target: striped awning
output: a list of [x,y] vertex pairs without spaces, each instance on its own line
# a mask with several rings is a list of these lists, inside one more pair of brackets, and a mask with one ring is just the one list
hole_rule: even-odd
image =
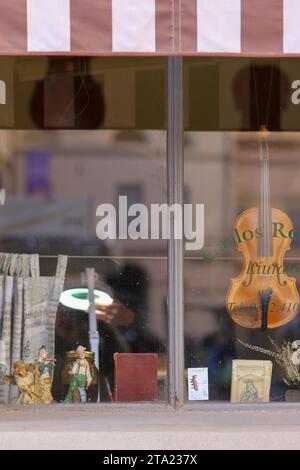
[[0,0],[0,54],[88,54],[103,55],[136,54],[186,54],[278,56],[285,54],[300,55],[300,0]]

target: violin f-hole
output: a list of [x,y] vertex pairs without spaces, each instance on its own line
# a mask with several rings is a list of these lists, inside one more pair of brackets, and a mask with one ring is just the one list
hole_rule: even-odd
[[249,275],[249,277],[247,281],[243,281],[242,283],[243,287],[249,287],[251,285],[253,276],[254,273],[252,271]]

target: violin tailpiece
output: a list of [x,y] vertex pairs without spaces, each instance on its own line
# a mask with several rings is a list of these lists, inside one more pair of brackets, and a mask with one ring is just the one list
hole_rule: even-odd
[[262,311],[262,315],[261,330],[264,331],[268,329],[268,309],[269,305],[273,292],[274,291],[270,288],[266,289],[259,292],[261,303]]

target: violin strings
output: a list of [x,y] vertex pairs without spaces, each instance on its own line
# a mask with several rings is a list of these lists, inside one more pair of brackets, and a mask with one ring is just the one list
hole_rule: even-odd
[[[264,258],[272,255],[272,237],[271,233],[272,221],[272,217],[270,205],[270,183],[268,173],[268,144],[264,142],[265,143],[260,143],[260,150],[262,153],[262,165],[261,190],[262,196],[260,212],[261,225],[263,229],[263,235],[260,248],[260,255]],[[265,122],[261,122],[261,116],[258,95],[257,78],[255,68],[253,68],[253,74],[254,90],[256,106],[256,112],[259,130],[263,126],[268,127],[271,103],[274,69],[274,62],[272,61],[271,67],[266,110]],[[265,151],[267,155],[263,155]]]

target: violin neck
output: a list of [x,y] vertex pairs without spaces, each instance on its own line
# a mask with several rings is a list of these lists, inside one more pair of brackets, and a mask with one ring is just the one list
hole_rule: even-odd
[[261,177],[260,200],[260,215],[259,220],[262,233],[262,237],[260,239],[259,252],[260,258],[267,258],[273,256],[272,231],[272,217],[271,198],[270,189],[269,166],[269,147],[267,141],[262,141],[260,144]]

